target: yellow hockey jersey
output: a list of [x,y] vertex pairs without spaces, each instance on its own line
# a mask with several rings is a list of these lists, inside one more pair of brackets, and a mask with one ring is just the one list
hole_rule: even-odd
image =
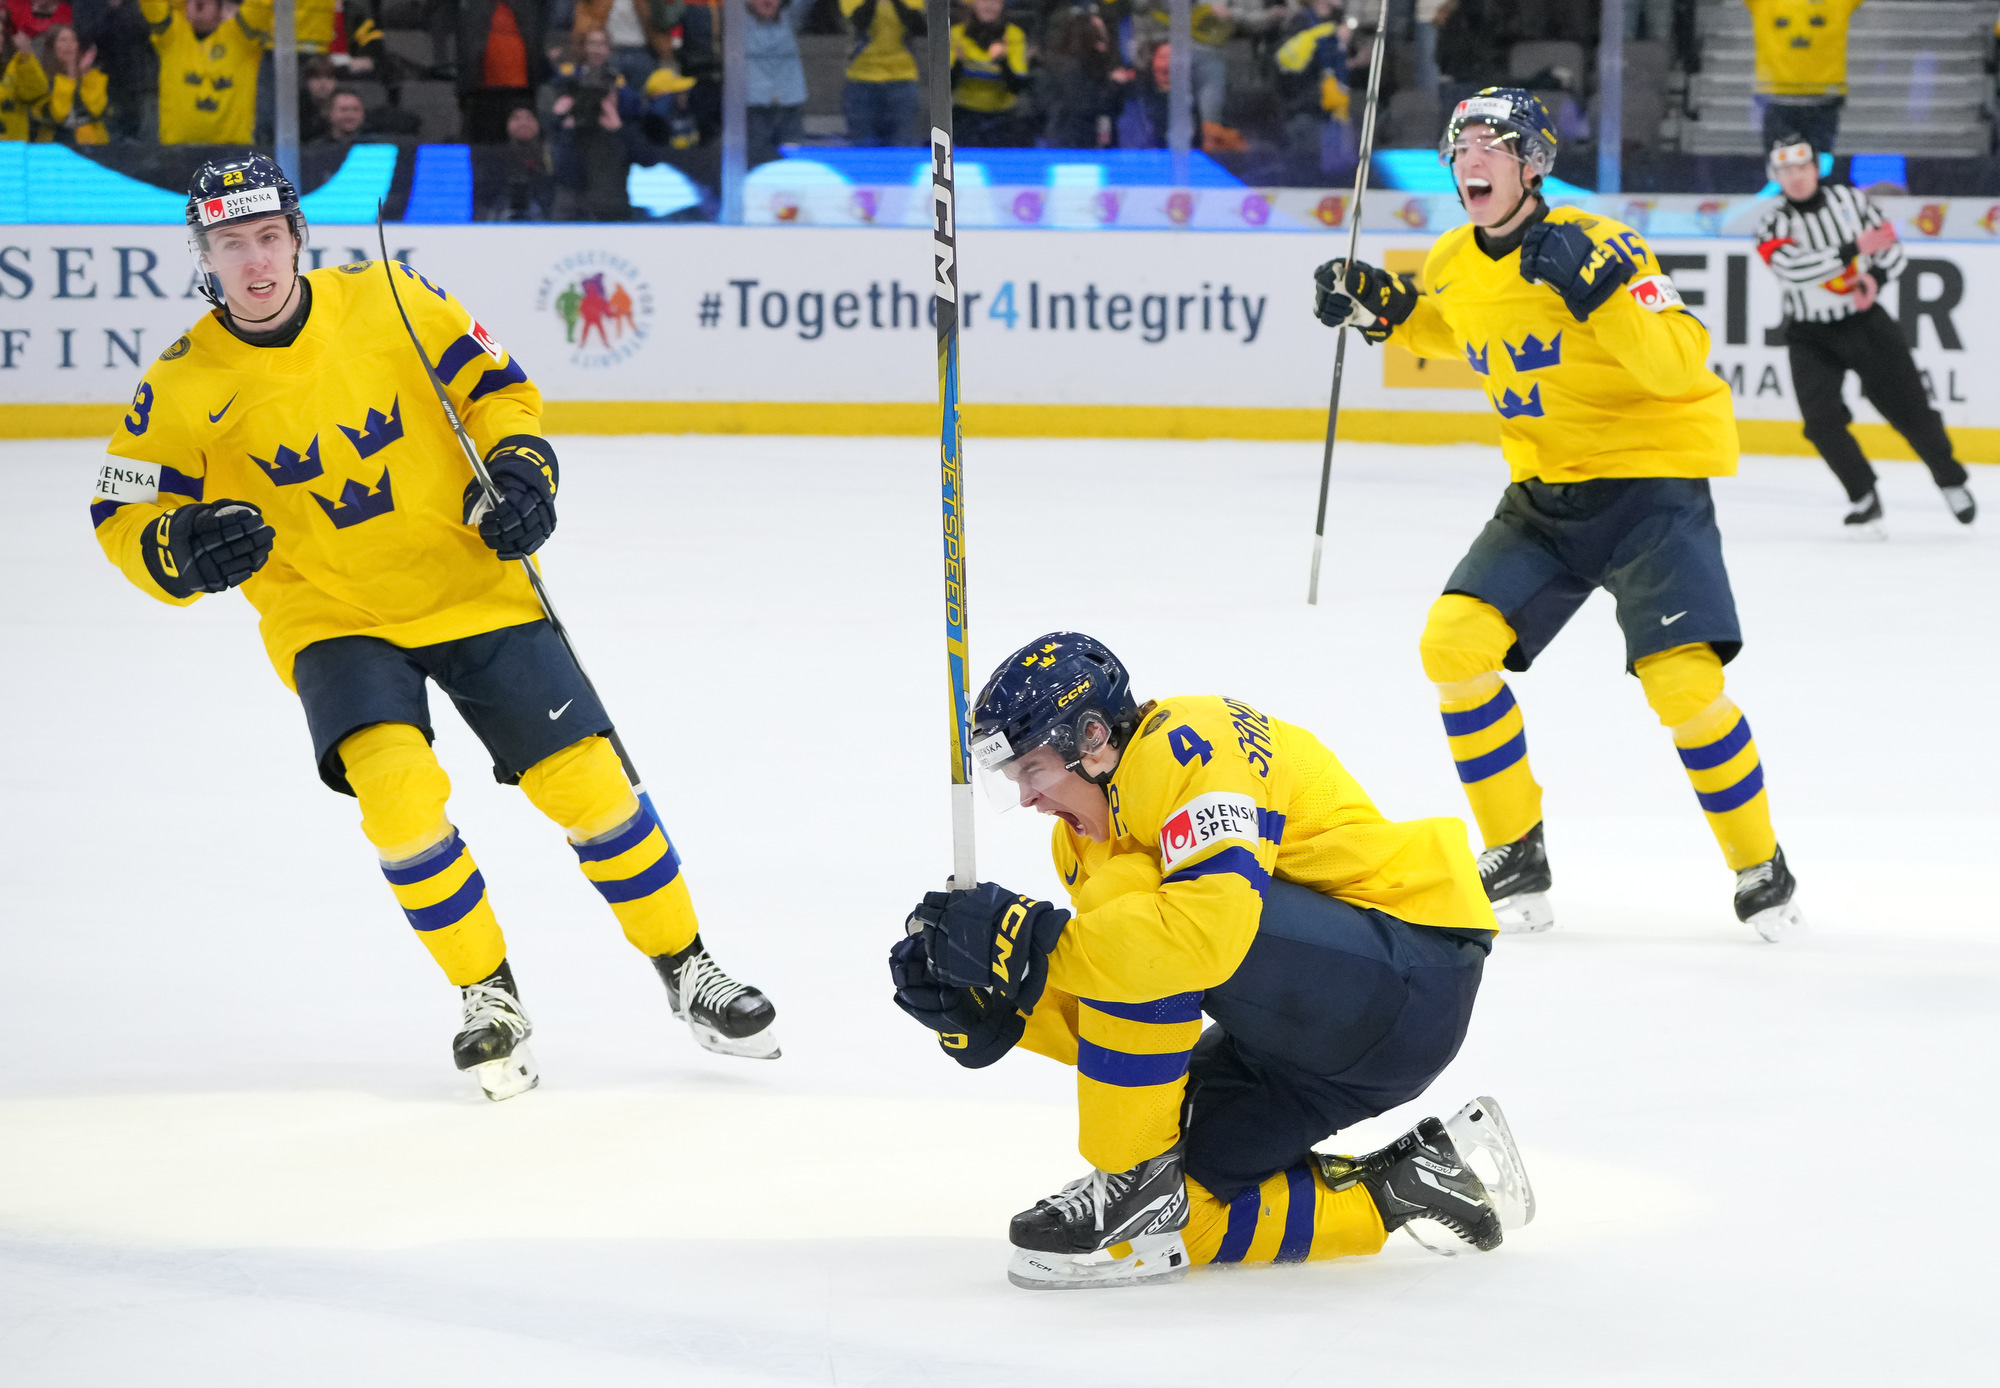
[[31,130],[31,107],[48,93],[51,83],[32,51],[17,51],[0,66],[0,141],[27,141]]
[[1010,23],[1003,26],[1004,55],[998,60],[991,57],[987,46],[968,38],[966,23],[960,23],[951,29],[953,61],[958,73],[953,86],[953,100],[956,105],[975,112],[995,113],[1013,110],[1018,102],[1017,87],[1025,82],[1028,72],[1028,51],[1024,31],[1018,26]]
[[205,37],[197,36],[181,9],[171,7],[168,0],[140,0],[140,12],[151,28],[152,42],[159,55],[159,141],[163,144],[207,143],[248,145],[253,140],[259,67],[263,53],[271,44],[272,0],[246,0],[235,17],[224,21]]
[[1546,218],[1579,226],[1597,243],[1609,244],[1635,267],[1630,281],[1580,324],[1554,289],[1522,278],[1519,248],[1495,260],[1479,247],[1470,224],[1441,235],[1426,259],[1417,308],[1394,332],[1394,340],[1421,356],[1466,361],[1479,377],[1500,420],[1502,449],[1515,481],[1573,482],[1606,477],[1706,477],[1734,475],[1738,459],[1738,440],[1728,386],[1709,368],[1707,329],[1688,311],[1644,239],[1628,226],[1575,208],[1554,208]]
[[1847,46],[1852,16],[1863,0],[1743,0],[1752,17],[1756,89],[1760,94],[1802,97],[1841,97],[1847,93]]
[[[163,601],[185,605],[159,588],[146,564],[149,523],[181,504],[229,498],[256,504],[276,533],[271,559],[241,588],[261,616],[260,631],[278,675],[291,686],[293,658],[305,645],[334,637],[365,634],[410,648],[538,620],[543,613],[519,564],[501,561],[463,519],[463,489],[473,477],[400,320],[381,262],[358,262],[309,272],[309,319],[289,347],[256,347],[239,340],[211,312],[150,365],[110,443],[90,509],[100,546],[136,586]],[[407,265],[395,264],[402,301],[476,447],[484,454],[507,435],[540,433],[541,395],[510,356],[455,298]]]
[[1184,696],[1150,703],[1108,786],[1113,838],[1101,844],[1057,823],[1052,850],[1076,912],[1050,957],[1049,987],[1075,996],[1117,1002],[1141,1002],[1214,987],[1235,974],[1258,931],[1264,890],[1272,875],[1424,927],[1496,929],[1461,820],[1448,817],[1395,823],[1383,817],[1356,781],[1314,735],[1228,697]]

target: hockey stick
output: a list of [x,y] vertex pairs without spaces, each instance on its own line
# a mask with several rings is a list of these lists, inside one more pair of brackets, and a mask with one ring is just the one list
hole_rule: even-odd
[[959,415],[959,337],[953,158],[951,0],[927,0],[934,230],[933,304],[936,321],[941,423],[942,530],[944,555],[945,639],[952,723],[951,778],[953,885],[968,889],[977,883],[971,748],[972,709],[969,690],[962,445]]
[[[1386,25],[1389,0],[1381,0],[1366,92],[1355,189],[1349,211],[1350,235],[1346,264],[1350,272],[1356,258],[1362,221],[1361,214],[1370,171],[1379,89],[1388,55]],[[1309,605],[1316,605],[1321,567],[1332,462],[1342,386],[1347,333],[1344,325],[1338,333],[1323,454],[1308,599]]]
[[[469,436],[401,301],[387,247],[382,204],[378,202],[377,233],[385,272],[397,310],[441,408],[490,506],[499,504],[501,497],[491,474]],[[540,572],[530,558],[523,557],[520,564],[548,622],[570,656],[590,695],[603,705],[566,628],[558,616]],[[636,794],[650,815],[658,819],[638,772],[614,727],[606,733]]]

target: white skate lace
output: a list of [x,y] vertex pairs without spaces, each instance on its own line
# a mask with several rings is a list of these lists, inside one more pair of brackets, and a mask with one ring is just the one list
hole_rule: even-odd
[[518,1001],[503,988],[483,983],[476,983],[463,988],[463,1030],[469,1031],[495,1023],[508,1030],[517,1042],[527,1035],[530,1024]]
[[1775,859],[1741,870],[1737,875],[1735,895],[1739,896],[1771,881],[1774,875]]
[[1133,1179],[1128,1173],[1111,1174],[1094,1168],[1090,1175],[1069,1183],[1059,1194],[1044,1201],[1066,1224],[1080,1217],[1086,1208],[1094,1208],[1094,1231],[1102,1233],[1104,1229],[1104,1211],[1110,1200],[1122,1195]]
[[703,950],[696,953],[681,966],[679,982],[683,1012],[688,1013],[697,1005],[718,1017],[730,1002],[747,988],[729,977]]
[[1488,877],[1503,864],[1512,845],[1508,844],[1482,850],[1478,856],[1478,870],[1482,879]]

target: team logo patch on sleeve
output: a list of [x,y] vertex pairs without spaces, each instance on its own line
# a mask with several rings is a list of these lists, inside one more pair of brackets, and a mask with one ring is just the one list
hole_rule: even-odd
[[1653,275],[1635,281],[1627,287],[1628,291],[1641,306],[1656,313],[1685,307],[1683,301],[1671,278],[1664,275]]
[[1251,796],[1242,793],[1210,792],[1195,797],[1167,818],[1160,831],[1160,851],[1163,871],[1170,872],[1179,864],[1225,840],[1240,841],[1255,849],[1258,840],[1257,807]]
[[121,457],[107,453],[96,477],[94,498],[122,503],[155,502],[158,496],[159,465]]
[[470,327],[468,331],[473,340],[498,364],[504,364],[504,349],[483,325],[469,318]]

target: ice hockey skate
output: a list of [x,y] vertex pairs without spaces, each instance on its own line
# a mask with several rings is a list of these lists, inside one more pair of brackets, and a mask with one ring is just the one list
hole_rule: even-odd
[[1191,1265],[1181,1232],[1189,1216],[1180,1146],[1120,1174],[1095,1170],[1013,1218],[1008,1235],[1016,1250],[1007,1277],[1017,1288],[1054,1290],[1123,1286],[1180,1280]]
[[453,1039],[453,1056],[458,1069],[471,1071],[489,1100],[505,1100],[537,1087],[540,1075],[525,1040],[532,1032],[532,1023],[520,1004],[509,964],[504,960],[490,977],[461,988],[463,1010],[462,1027]]
[[1872,490],[1863,497],[1853,502],[1849,511],[1843,519],[1843,525],[1850,538],[1879,541],[1887,539],[1887,532],[1883,520],[1883,509],[1877,492]]
[[1803,916],[1794,900],[1796,881],[1787,866],[1781,846],[1772,859],[1740,870],[1736,876],[1734,903],[1738,919],[1751,926],[1767,941],[1778,942],[1788,930],[1803,925]]
[[1547,894],[1553,882],[1544,845],[1543,825],[1539,823],[1514,842],[1481,851],[1477,860],[1481,879],[1502,933],[1536,933],[1550,929],[1555,922]]
[[1977,510],[1976,502],[1966,485],[1941,487],[1941,494],[1952,514],[1960,524],[1971,525],[1976,518]]
[[775,1008],[758,989],[735,981],[715,963],[698,936],[679,954],[655,956],[653,962],[667,988],[673,1015],[688,1024],[701,1047],[719,1054],[745,1058],[776,1059],[782,1054],[774,1030]]
[[1463,1107],[1448,1123],[1429,1117],[1389,1146],[1360,1158],[1319,1155],[1323,1179],[1336,1191],[1360,1182],[1370,1193],[1389,1233],[1404,1228],[1422,1247],[1452,1257],[1468,1246],[1486,1252],[1501,1246],[1506,1229],[1522,1227],[1534,1217],[1534,1198],[1520,1156],[1496,1102],[1484,1096]]

